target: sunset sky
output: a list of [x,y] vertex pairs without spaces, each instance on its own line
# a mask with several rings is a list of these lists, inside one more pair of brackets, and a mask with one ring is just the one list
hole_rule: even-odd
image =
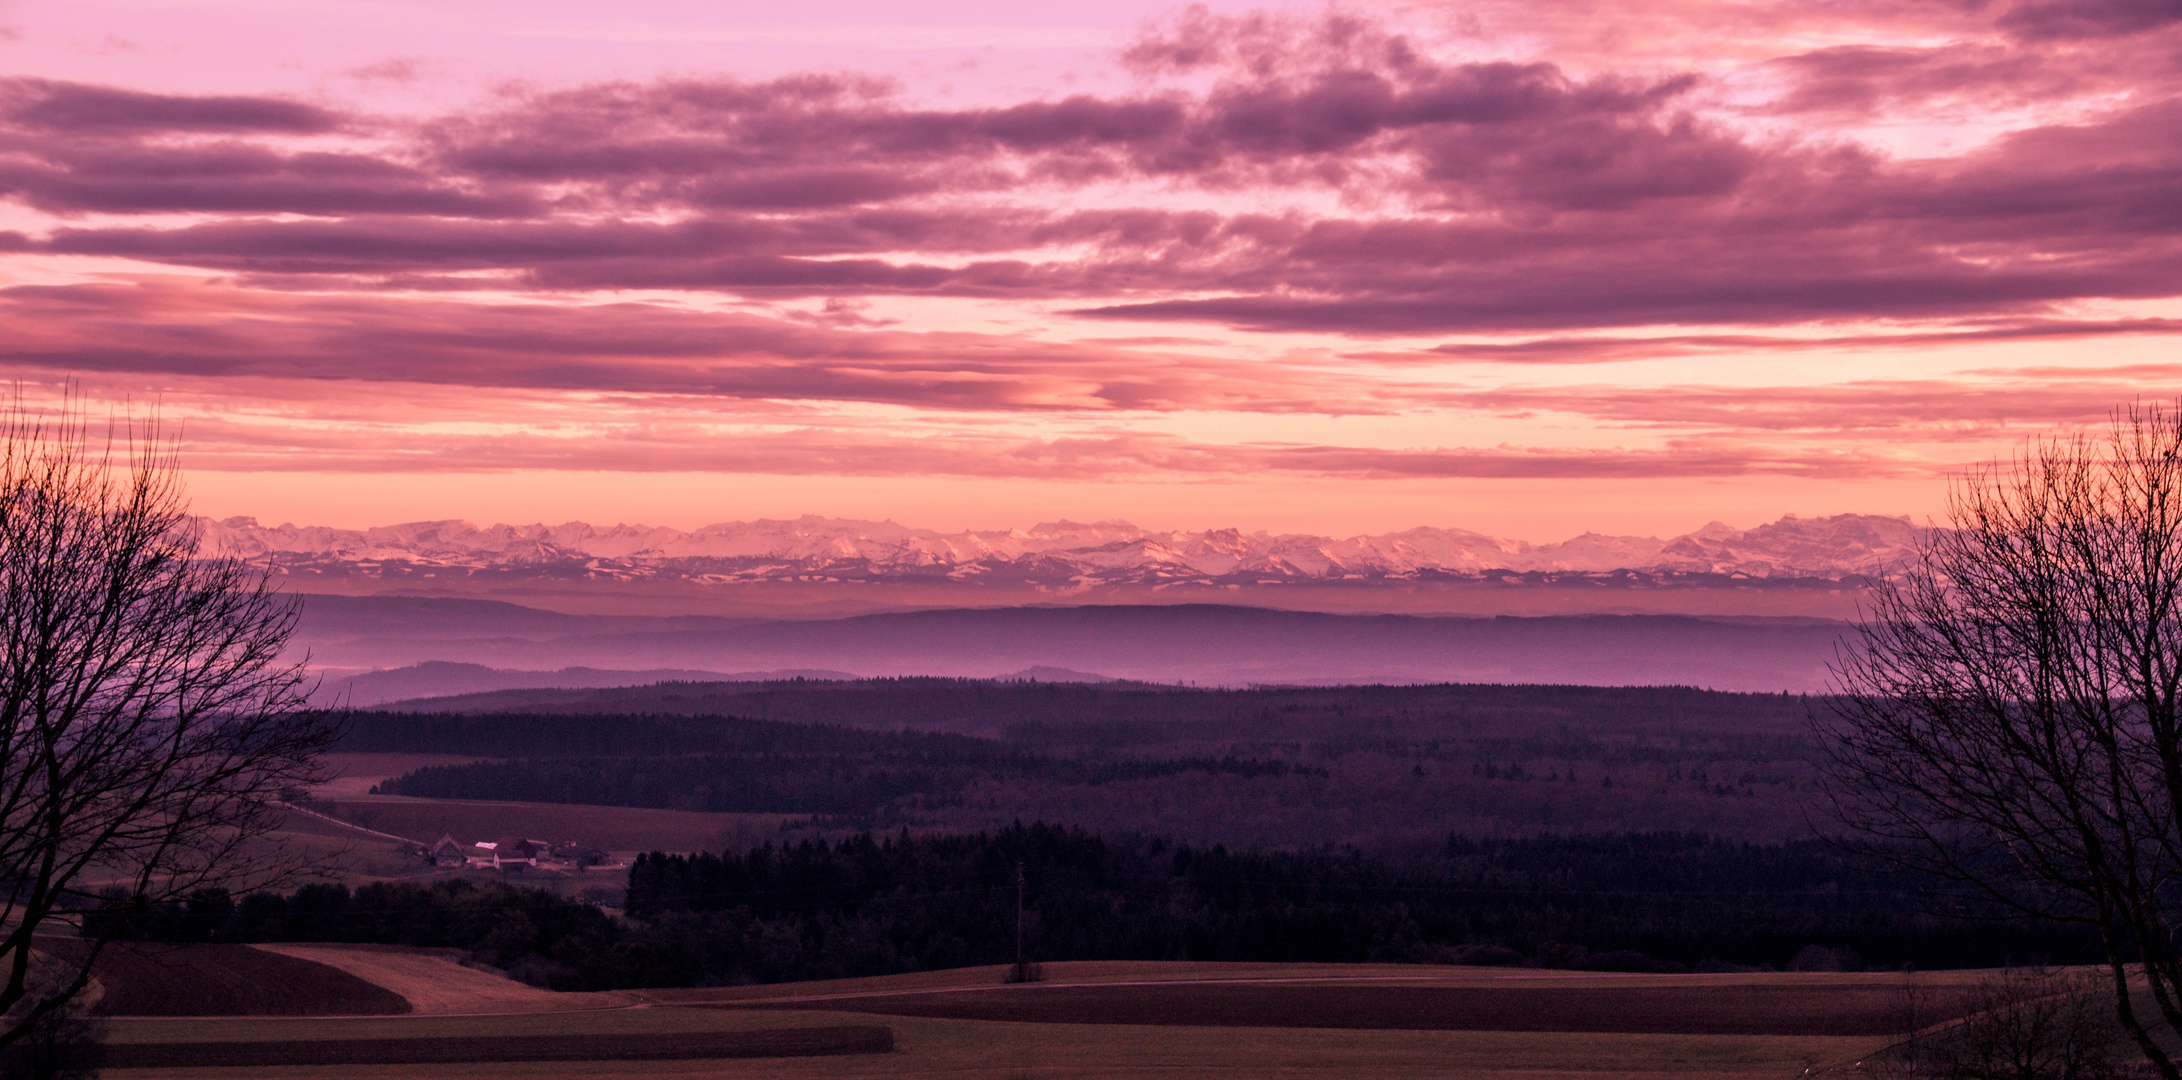
[[1789,513],[1937,514],[1950,471],[2182,386],[2182,0],[1662,0],[1313,5],[1100,3],[0,0],[0,356],[28,398],[50,402],[72,378],[96,409],[153,407],[180,433],[199,511],[347,527],[431,518],[674,525],[819,512],[943,528],[1005,528],[1060,517],[1351,534],[1434,524],[1542,541],[1590,531],[1671,535],[1719,518],[1744,528]]

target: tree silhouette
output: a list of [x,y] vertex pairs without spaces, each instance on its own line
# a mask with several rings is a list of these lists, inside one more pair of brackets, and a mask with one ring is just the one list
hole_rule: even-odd
[[1817,723],[1831,751],[1828,785],[1835,811],[1879,854],[1964,883],[2000,911],[2087,923],[2101,936],[2119,1021],[2164,1077],[2177,1078],[2176,1064],[2153,1040],[2142,997],[2169,1026],[2182,1025],[2182,956],[2175,939],[2178,871],[2182,871],[2182,414],[2154,406],[2120,411],[2105,436],[2036,440],[2016,460],[1973,470],[1950,493],[1951,528],[1932,531],[1915,566],[1880,590],[1858,640],[1844,648],[1836,669],[1841,695]]
[[316,757],[338,734],[325,718],[304,711],[305,676],[299,661],[282,657],[298,615],[294,604],[270,591],[264,573],[235,557],[201,557],[199,529],[185,510],[176,445],[159,437],[155,422],[112,422],[101,440],[73,407],[42,420],[18,403],[0,424],[0,928],[0,1054],[34,1039],[82,991],[104,940],[95,929],[87,959],[55,971],[51,956],[31,954],[37,934],[73,929],[86,911],[135,908],[175,900],[207,886],[265,882],[291,875],[297,865],[270,840],[281,788],[318,780]]

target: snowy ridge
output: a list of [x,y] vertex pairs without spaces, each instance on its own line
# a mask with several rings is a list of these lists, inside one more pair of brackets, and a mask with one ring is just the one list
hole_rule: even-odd
[[1028,529],[942,533],[898,524],[815,517],[716,524],[690,531],[631,525],[478,526],[462,521],[420,522],[358,530],[259,524],[254,518],[203,519],[205,548],[268,561],[286,573],[367,576],[446,571],[448,576],[503,575],[609,579],[666,578],[713,584],[775,580],[902,580],[1007,583],[1061,589],[1122,585],[1378,582],[1520,574],[1600,574],[1620,571],[1778,578],[1837,578],[1882,572],[1906,559],[1923,531],[1907,519],[1854,514],[1820,518],[1788,517],[1745,531],[1717,523],[1672,540],[1587,533],[1563,542],[1536,545],[1457,529],[1421,527],[1396,533],[1346,538],[1225,530],[1156,533],[1122,521],[1040,523]]

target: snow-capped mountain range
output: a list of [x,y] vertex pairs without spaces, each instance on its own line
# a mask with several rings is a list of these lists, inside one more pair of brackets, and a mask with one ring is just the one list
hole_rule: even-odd
[[1514,574],[1589,575],[1621,573],[1778,578],[1845,578],[1882,571],[1907,557],[1923,531],[1907,519],[1853,514],[1819,518],[1786,517],[1745,531],[1716,522],[1674,539],[1586,534],[1559,543],[1533,544],[1461,530],[1424,527],[1380,535],[1340,538],[1233,530],[1158,533],[1121,521],[1041,523],[1028,529],[944,533],[894,523],[812,517],[717,524],[690,531],[640,526],[545,525],[480,527],[464,521],[421,522],[358,530],[261,524],[247,517],[202,521],[207,549],[268,561],[293,575],[584,578],[599,580],[676,579],[702,584],[774,581],[924,581],[1026,585],[1055,591],[1117,585],[1360,583],[1493,577]]

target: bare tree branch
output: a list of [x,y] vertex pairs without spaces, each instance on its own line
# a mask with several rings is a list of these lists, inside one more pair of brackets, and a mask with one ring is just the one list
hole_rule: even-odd
[[1827,783],[1833,811],[1878,853],[1971,887],[2004,910],[2094,925],[2105,943],[2118,1019],[2149,1060],[2170,1080],[2182,1078],[2139,1014],[2134,975],[2165,1024],[2182,1028],[2182,952],[2175,943],[2177,886],[2182,883],[2182,467],[2182,412],[2153,406],[2120,411],[2103,441],[2081,437],[2033,442],[2015,462],[1973,470],[1950,492],[1949,529],[1932,531],[1912,569],[1882,586],[1855,642],[1838,656],[1833,711],[1815,720],[1830,754]]
[[[284,658],[297,617],[295,603],[270,591],[263,569],[199,551],[200,534],[183,501],[176,446],[160,439],[155,422],[112,424],[102,444],[74,411],[44,421],[17,408],[0,421],[0,936],[0,1048],[16,1042],[83,989],[103,938],[69,979],[33,979],[33,941],[87,910],[172,901],[206,886],[261,886],[292,877],[299,863],[267,838],[277,824],[280,789],[321,779],[318,756],[339,733],[305,709],[306,678],[301,661]],[[110,934],[118,919],[90,920]]]

